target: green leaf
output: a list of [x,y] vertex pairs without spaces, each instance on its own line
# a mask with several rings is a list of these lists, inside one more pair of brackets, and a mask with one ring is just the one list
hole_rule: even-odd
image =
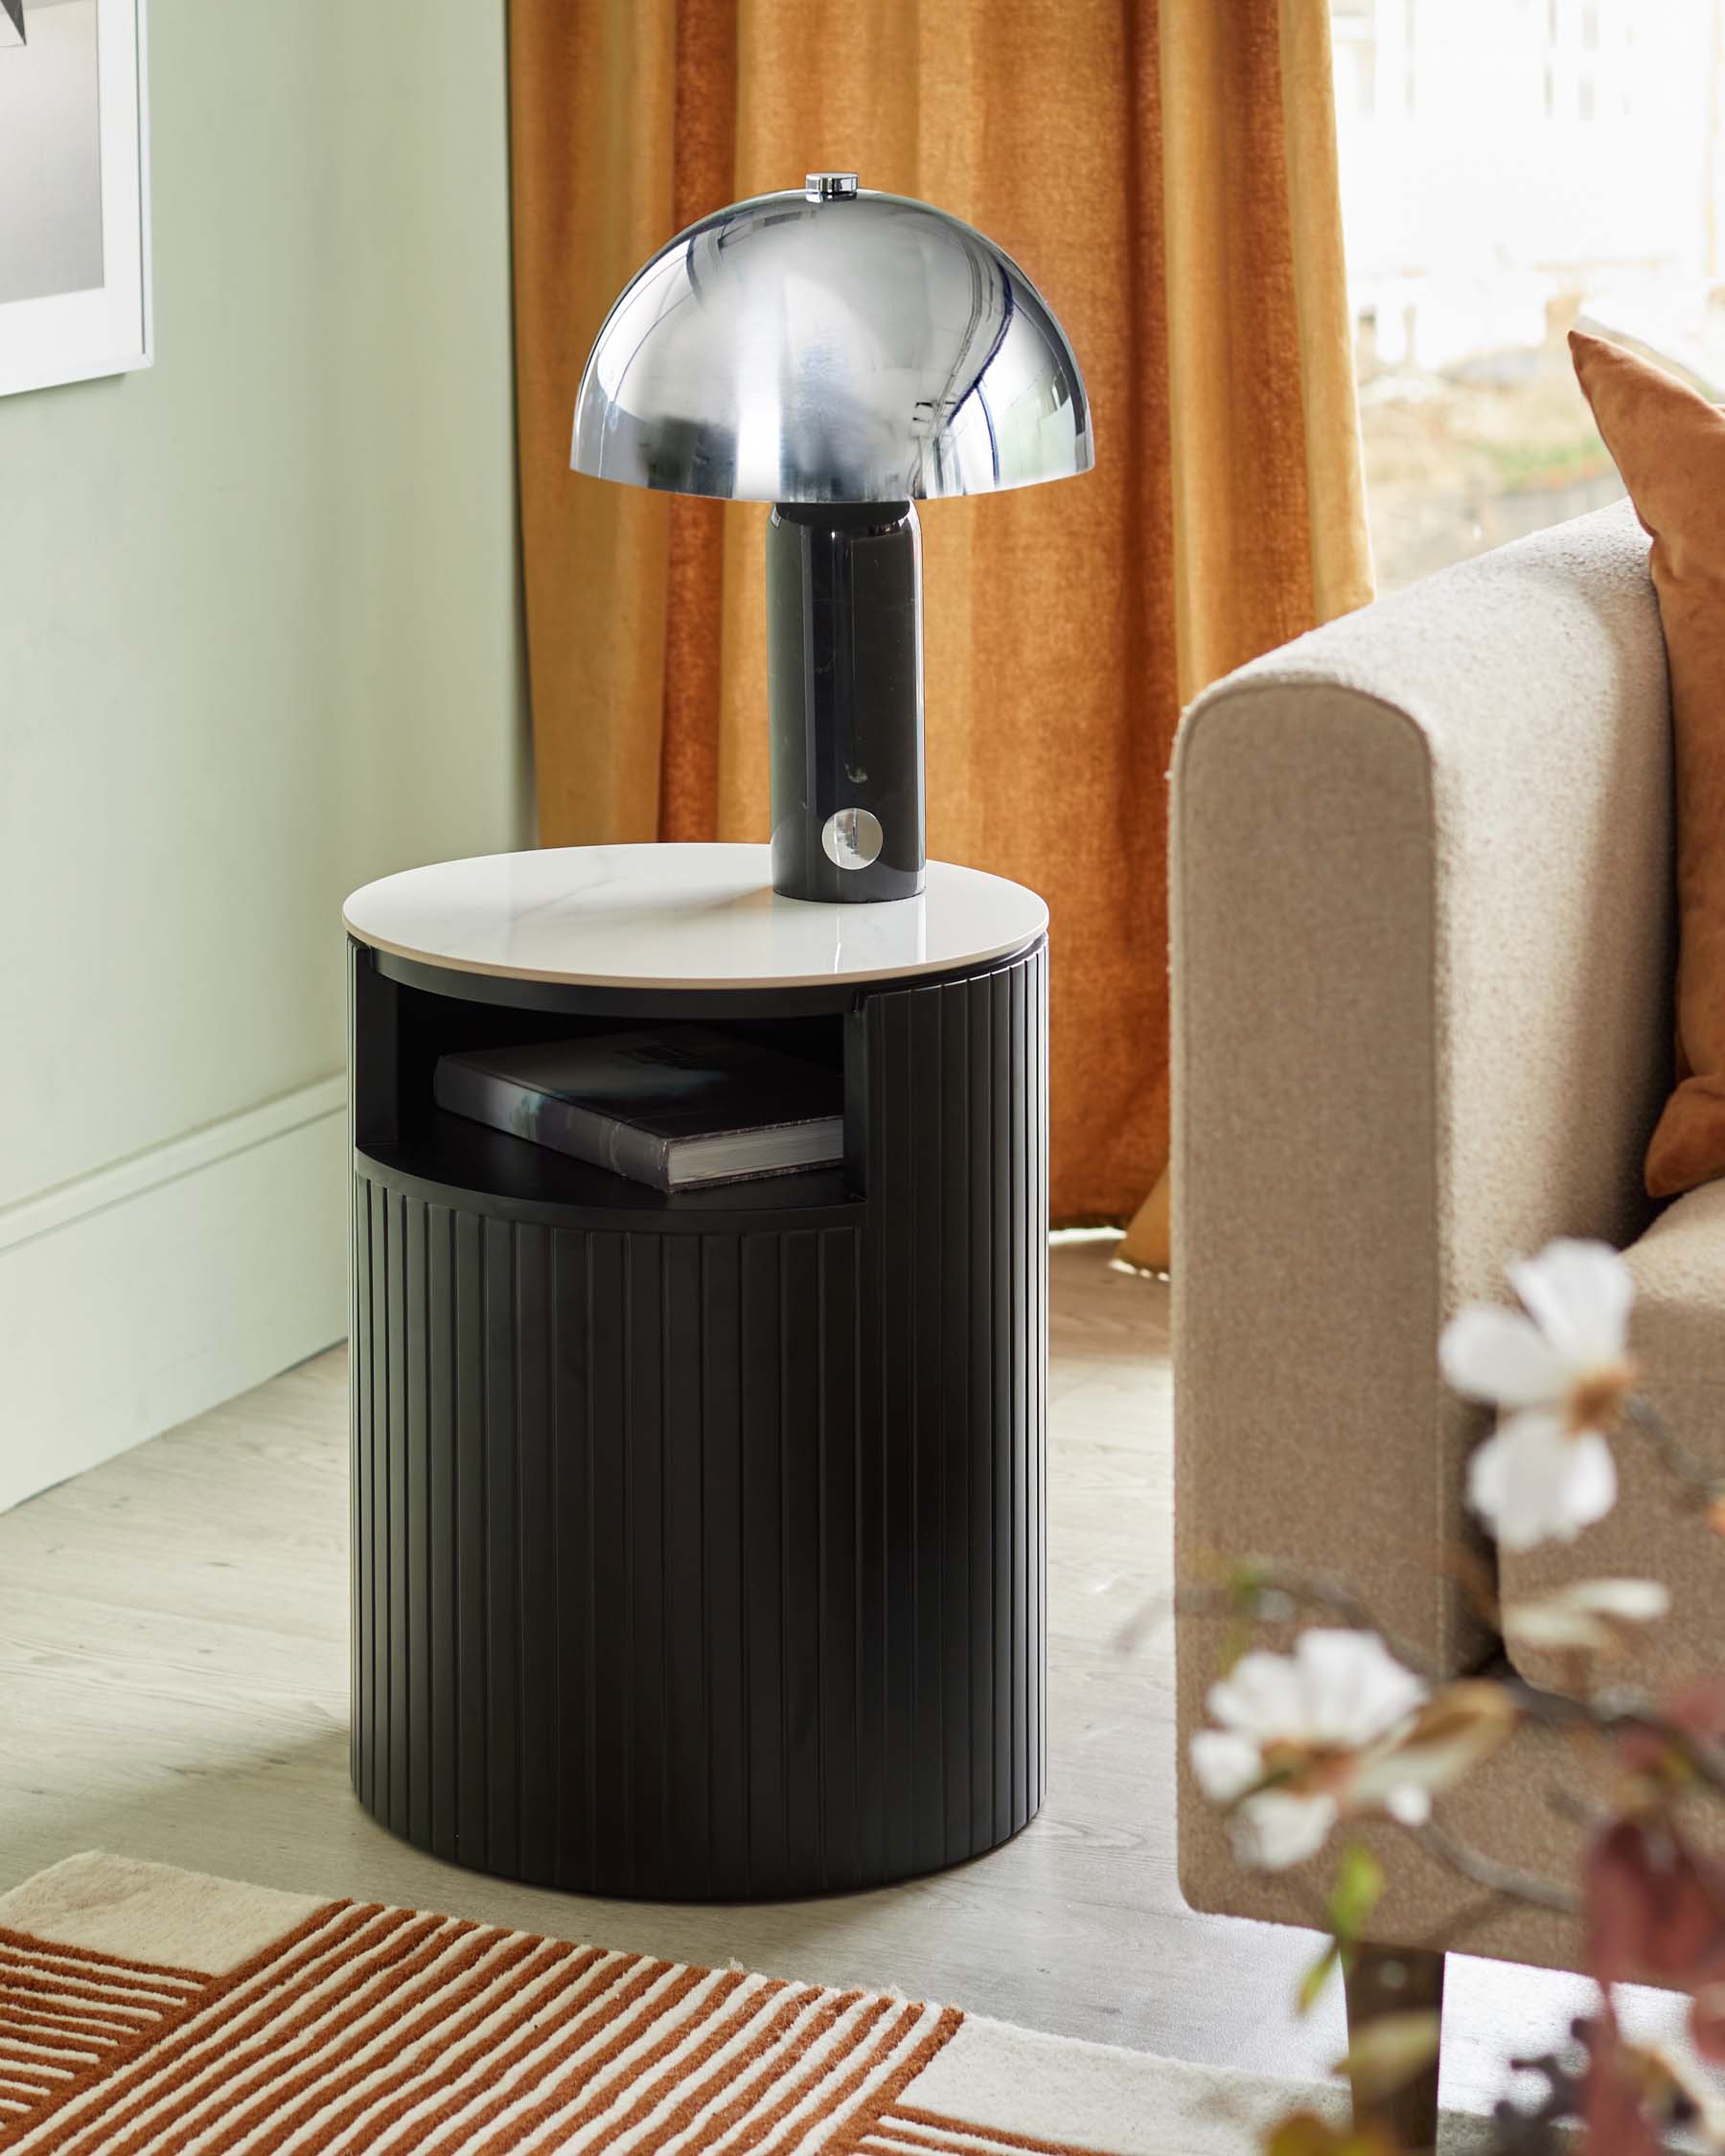
[[1333,2070],[1349,2077],[1356,2104],[1380,2104],[1438,2060],[1441,2016],[1434,2009],[1417,2009],[1387,2015],[1368,2023],[1353,2036],[1348,2052]]
[[1399,2145],[1381,2126],[1373,2125],[1363,2128],[1333,2125],[1315,2113],[1300,2110],[1273,2124],[1261,2144],[1265,2156],[1398,2156]]
[[1349,1844],[1342,1850],[1327,1907],[1329,1927],[1335,1940],[1344,1946],[1355,1942],[1382,1896],[1386,1880],[1381,1864],[1368,1848],[1360,1844]]
[[1297,2011],[1303,2015],[1311,2009],[1338,1963],[1346,1961],[1384,1891],[1385,1880],[1382,1867],[1370,1850],[1358,1843],[1344,1846],[1325,1910],[1331,1939],[1300,1982],[1296,1996]]
[[1276,2122],[1270,2130],[1263,2144],[1266,2156],[1337,2156],[1342,2145],[1342,2137],[1338,2130],[1317,2115],[1309,2112],[1297,2112]]
[[1335,1940],[1330,1940],[1302,1977],[1296,1994],[1297,2012],[1302,2016],[1311,2010],[1341,1958],[1341,1947]]

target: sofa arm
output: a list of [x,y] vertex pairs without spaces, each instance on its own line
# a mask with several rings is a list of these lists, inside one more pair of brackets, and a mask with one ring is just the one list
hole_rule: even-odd
[[[1644,1225],[1642,1151],[1670,1079],[1671,859],[1668,708],[1664,652],[1644,538],[1624,504],[1492,553],[1335,623],[1240,671],[1195,702],[1177,740],[1172,802],[1174,1303],[1177,1568],[1188,1583],[1226,1554],[1265,1553],[1346,1573],[1389,1623],[1442,1660],[1462,1663],[1484,1647],[1442,1552],[1467,1539],[1462,1460],[1484,1425],[1438,1383],[1435,1340],[1460,1301],[1503,1293],[1501,1260],[1564,1232],[1625,1243]],[[1182,1720],[1196,1720],[1219,1643],[1214,1624],[1181,1620]]]

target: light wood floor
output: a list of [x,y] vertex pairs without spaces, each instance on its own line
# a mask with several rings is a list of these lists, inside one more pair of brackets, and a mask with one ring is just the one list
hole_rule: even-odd
[[[1171,1640],[1164,1622],[1131,1655],[1117,1645],[1121,1623],[1165,1588],[1169,1576],[1170,1408],[1165,1287],[1109,1270],[1107,1244],[1062,1245],[1052,1264],[1050,1529],[1051,1790],[1042,1815],[1013,1845],[959,1870],[893,1890],[802,1904],[692,1908],[587,1901],[487,1880],[421,1855],[372,1823],[347,1786],[346,1355],[337,1349],[0,1519],[0,1888],[75,1850],[97,1846],[294,1889],[386,1899],[697,1961],[727,1961],[814,1980],[891,1986],[1063,2033],[1300,2076],[1325,2073],[1343,2049],[1340,2005],[1331,1995],[1301,2024],[1288,2004],[1314,1942],[1303,1934],[1189,1914],[1175,1884]],[[1484,2107],[1500,2085],[1495,2061],[1507,2048],[1542,2049],[1586,1995],[1573,1980],[1454,1958],[1446,2013],[1445,2100]]]

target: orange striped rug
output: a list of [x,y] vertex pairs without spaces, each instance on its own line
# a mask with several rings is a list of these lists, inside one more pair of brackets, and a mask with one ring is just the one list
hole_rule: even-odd
[[0,1899],[0,2151],[57,2151],[68,2156],[316,2156],[608,2150],[618,2156],[1210,2156],[1255,2145],[1257,2125],[1300,2092],[1270,2082],[1243,2095],[1240,2077],[1054,2038],[862,1988],[830,1988],[731,1969],[704,1969],[377,1903],[316,1899],[97,1854],[71,1858]]

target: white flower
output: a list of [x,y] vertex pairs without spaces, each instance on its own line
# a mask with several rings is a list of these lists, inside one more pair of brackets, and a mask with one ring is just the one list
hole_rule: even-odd
[[1357,1810],[1378,1804],[1406,1825],[1421,1825],[1430,1816],[1432,1796],[1450,1788],[1505,1741],[1516,1724],[1516,1704],[1506,1687],[1487,1680],[1461,1680],[1443,1686],[1389,1738],[1364,1754],[1348,1788],[1350,1807]]
[[[1278,1869],[1314,1854],[1353,1798],[1353,1782],[1367,1757],[1379,1761],[1386,1743],[1406,1728],[1427,1696],[1425,1686],[1368,1632],[1318,1628],[1302,1633],[1292,1656],[1260,1651],[1246,1655],[1208,1694],[1208,1708],[1218,1727],[1194,1732],[1189,1753],[1195,1777],[1209,1799],[1231,1808],[1230,1831],[1242,1864]],[[1405,1817],[1422,1816],[1423,1791],[1405,1794],[1400,1777],[1380,1771],[1369,1800]]]
[[1468,1500],[1506,1549],[1523,1551],[1548,1540],[1573,1541],[1582,1528],[1603,1517],[1615,1503],[1617,1484],[1614,1459],[1605,1439],[1596,1431],[1572,1432],[1555,1417],[1530,1410],[1509,1418],[1470,1456],[1468,1479]]
[[1616,1496],[1616,1466],[1602,1432],[1614,1422],[1638,1375],[1626,1350],[1633,1284],[1622,1259],[1601,1243],[1556,1240],[1533,1259],[1512,1262],[1506,1270],[1526,1312],[1478,1304],[1463,1310],[1445,1327],[1438,1349],[1444,1377],[1457,1391],[1506,1410],[1495,1434],[1473,1454],[1469,1466],[1468,1500],[1508,1549],[1524,1549],[1551,1537],[1568,1540],[1610,1510]]
[[1627,1324],[1633,1298],[1633,1282],[1623,1259],[1602,1243],[1556,1240],[1533,1259],[1510,1262],[1505,1269],[1528,1314],[1481,1303],[1462,1310],[1444,1330],[1439,1354],[1447,1381],[1460,1392],[1509,1410],[1571,1410],[1584,1428],[1617,1406],[1628,1377]]
[[1248,1869],[1282,1869],[1305,1860],[1320,1851],[1339,1815],[1337,1800],[1326,1795],[1302,1796],[1269,1788],[1244,1800],[1230,1823],[1230,1838],[1237,1860]]
[[1531,1647],[1611,1654],[1621,1652],[1623,1644],[1619,1626],[1654,1621],[1668,1614],[1671,1603],[1668,1591],[1656,1580],[1615,1578],[1585,1581],[1506,1605],[1501,1615],[1504,1637]]

